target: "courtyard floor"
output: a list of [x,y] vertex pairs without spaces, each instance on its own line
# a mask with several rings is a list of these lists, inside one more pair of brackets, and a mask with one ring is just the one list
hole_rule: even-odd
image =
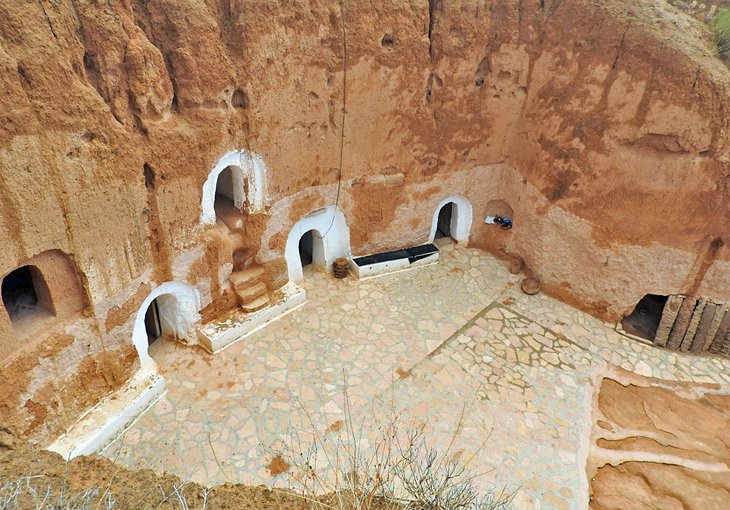
[[401,423],[423,423],[425,436],[435,445],[449,445],[480,472],[486,472],[479,484],[518,491],[514,506],[519,509],[586,509],[589,489],[584,469],[592,424],[591,405],[595,380],[619,368],[660,379],[730,384],[730,361],[683,355],[661,350],[622,336],[612,326],[546,296],[527,296],[519,291],[519,276],[509,274],[507,264],[481,251],[445,245],[440,264],[359,282],[350,278],[339,280],[318,272],[305,272],[308,301],[303,307],[215,355],[167,342],[153,353],[169,393],[103,454],[131,468],[148,468],[209,485],[230,482],[286,486],[285,474],[273,478],[268,468],[272,450],[313,429],[318,434],[337,429],[346,417],[369,430],[370,441],[378,426],[395,414]]

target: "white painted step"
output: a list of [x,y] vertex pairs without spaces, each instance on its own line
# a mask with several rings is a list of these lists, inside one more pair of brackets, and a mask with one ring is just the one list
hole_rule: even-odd
[[306,291],[292,282],[288,282],[284,287],[270,293],[271,302],[266,306],[252,313],[246,313],[240,308],[233,309],[226,315],[204,325],[198,328],[198,335],[201,345],[210,352],[218,352],[230,345],[243,339],[274,321],[282,317],[303,305],[306,301]]
[[158,375],[141,371],[136,374],[120,388],[103,399],[85,414],[65,433],[47,448],[61,455],[65,459],[69,460],[81,455],[90,455],[101,451],[125,431],[143,414],[165,395],[166,391],[164,379]]

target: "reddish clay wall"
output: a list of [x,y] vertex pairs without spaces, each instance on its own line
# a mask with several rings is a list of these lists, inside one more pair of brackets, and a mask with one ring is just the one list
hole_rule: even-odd
[[[0,275],[47,249],[69,253],[82,279],[89,317],[47,333],[70,335],[69,345],[51,341],[49,357],[65,369],[20,371],[16,367],[43,366],[34,350],[21,359],[0,359],[6,405],[17,428],[30,437],[44,441],[70,423],[66,415],[40,412],[37,404],[53,409],[51,391],[32,398],[19,396],[76,380],[88,364],[112,353],[123,353],[121,367],[97,363],[102,374],[117,371],[104,384],[78,389],[78,403],[90,404],[135,368],[130,335],[139,305],[154,287],[170,279],[192,283],[209,315],[230,304],[218,243],[199,223],[203,183],[220,157],[237,148],[261,155],[268,167],[268,208],[248,230],[252,254],[268,268],[272,282],[284,275],[284,246],[289,230],[305,214],[338,201],[350,227],[352,252],[357,255],[426,242],[437,203],[447,196],[462,194],[474,207],[471,245],[523,257],[552,293],[607,319],[615,319],[647,293],[679,294],[691,289],[708,298],[730,301],[730,159],[730,72],[707,51],[711,38],[706,26],[656,2],[570,0],[445,2],[345,2],[346,54],[340,1],[313,0],[305,6],[272,2],[150,0],[37,2],[0,1]],[[507,233],[483,224],[490,200],[503,200],[514,210],[515,228]],[[344,67],[347,71],[344,140],[342,134]]]

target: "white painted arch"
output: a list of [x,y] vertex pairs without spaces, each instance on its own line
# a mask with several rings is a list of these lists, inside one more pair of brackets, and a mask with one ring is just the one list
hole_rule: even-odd
[[160,322],[163,333],[172,334],[179,338],[194,338],[193,326],[199,319],[199,311],[201,307],[200,297],[197,289],[186,283],[171,281],[162,284],[154,289],[146,298],[139,309],[135,320],[132,339],[141,361],[143,371],[153,372],[156,366],[148,351],[148,340],[145,325],[145,315],[153,300],[157,299]]
[[[246,150],[235,150],[225,154],[214,166],[203,185],[200,222],[204,224],[215,224],[216,216],[214,207],[217,182],[220,175],[226,168],[231,167],[232,171],[233,190],[234,194],[233,198],[235,207],[242,210],[247,199],[249,208],[247,212],[252,213],[263,211],[266,205],[267,189],[267,168],[262,157]],[[248,182],[248,196],[245,195],[244,182]]]
[[299,250],[299,243],[303,235],[313,229],[315,234],[313,256],[313,265],[327,270],[337,258],[350,256],[350,238],[349,229],[344,215],[337,206],[332,205],[309,214],[294,225],[288,236],[285,249],[285,257],[287,264],[289,281],[296,282],[303,280],[303,273]]
[[450,229],[452,238],[459,243],[467,243],[469,238],[473,219],[472,207],[468,200],[460,195],[453,195],[442,200],[435,209],[429,238],[429,242],[433,242],[435,238],[437,227],[439,213],[443,207],[449,203],[453,203]]

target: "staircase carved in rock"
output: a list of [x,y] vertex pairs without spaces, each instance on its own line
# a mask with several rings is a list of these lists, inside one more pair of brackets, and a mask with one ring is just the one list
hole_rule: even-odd
[[245,246],[244,224],[245,216],[231,204],[225,204],[216,208],[218,229],[227,236],[233,264],[233,271],[229,278],[230,283],[235,294],[239,305],[244,312],[253,312],[265,307],[270,303],[270,293],[264,278],[265,274],[263,266],[256,264],[253,258],[248,255]]

